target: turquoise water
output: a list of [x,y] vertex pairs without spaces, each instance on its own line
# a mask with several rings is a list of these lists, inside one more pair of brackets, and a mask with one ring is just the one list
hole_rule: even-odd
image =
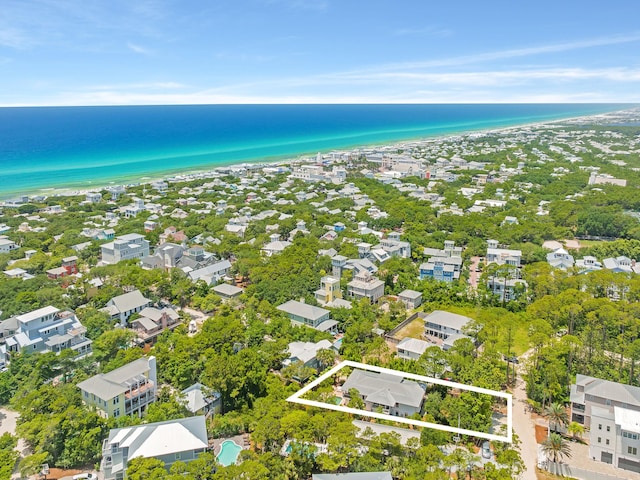
[[596,104],[501,104],[497,105],[239,105],[0,108],[0,197],[52,188],[73,188],[106,185],[113,182],[137,183],[146,178],[205,169],[227,164],[278,160],[337,149],[430,137],[443,134],[500,127],[600,113],[622,109],[628,105]]
[[225,440],[221,446],[221,450],[217,457],[218,462],[225,467],[236,463],[238,456],[243,447],[241,447],[231,440]]

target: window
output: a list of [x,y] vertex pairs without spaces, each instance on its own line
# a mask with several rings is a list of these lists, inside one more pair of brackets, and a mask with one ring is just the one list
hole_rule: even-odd
[[637,455],[637,449],[638,448],[629,446],[628,449],[628,453],[633,455]]
[[114,411],[114,412],[113,416],[116,417],[120,416],[120,409],[118,408],[117,407]]
[[606,402],[605,400],[606,405],[610,406],[611,405],[611,401],[610,399],[606,399]]
[[600,443],[601,443],[601,437],[598,437],[597,442]]
[[119,403],[119,397],[115,397],[114,399],[113,397],[113,404],[116,405]]
[[610,432],[610,426],[606,426],[606,431],[609,432]]
[[181,456],[181,453],[176,453],[175,456],[175,460],[180,460]]
[[85,398],[88,398],[89,395],[87,391],[84,391],[83,393]]
[[599,424],[598,427],[599,430],[602,430],[602,424]]
[[606,445],[608,445],[610,444],[610,440],[608,439],[606,439],[606,443],[605,441]]

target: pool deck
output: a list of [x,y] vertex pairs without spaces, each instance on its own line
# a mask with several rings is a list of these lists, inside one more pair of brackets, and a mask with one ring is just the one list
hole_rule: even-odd
[[243,435],[238,435],[230,437],[218,438],[212,440],[213,447],[213,451],[216,456],[220,453],[222,443],[228,440],[232,440],[244,450],[248,450],[250,446],[249,441],[249,434],[241,434]]

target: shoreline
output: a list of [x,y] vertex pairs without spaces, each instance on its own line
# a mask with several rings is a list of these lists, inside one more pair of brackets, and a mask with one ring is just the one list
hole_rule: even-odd
[[[94,184],[90,181],[79,186],[56,186],[25,190],[17,190],[0,193],[0,204],[17,197],[27,196],[31,198],[36,196],[55,197],[80,196],[90,192],[101,191],[109,187],[118,185],[131,186],[147,185],[160,181],[167,181],[176,177],[184,177],[184,181],[190,181],[215,175],[218,169],[225,168],[245,168],[249,166],[256,169],[272,166],[289,166],[295,162],[306,163],[313,162],[315,153],[310,152],[300,152],[294,157],[287,155],[268,157],[258,157],[240,162],[232,160],[228,162],[219,162],[214,165],[180,168],[154,173],[140,175],[136,174],[113,177],[106,181]],[[526,128],[533,128],[545,125],[573,121],[586,120],[635,109],[631,107],[612,111],[579,116],[537,121],[513,125],[497,126],[475,129],[452,130],[401,139],[384,143],[375,143],[357,144],[316,152],[324,155],[339,151],[352,153],[358,150],[367,149],[386,149],[401,148],[405,143],[418,144],[424,144],[452,137],[502,132]]]

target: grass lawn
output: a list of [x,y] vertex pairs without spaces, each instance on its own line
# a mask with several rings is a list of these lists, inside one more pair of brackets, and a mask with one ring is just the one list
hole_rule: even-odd
[[424,320],[420,318],[417,318],[414,320],[399,331],[394,337],[400,339],[407,337],[421,339],[425,329],[424,324]]

